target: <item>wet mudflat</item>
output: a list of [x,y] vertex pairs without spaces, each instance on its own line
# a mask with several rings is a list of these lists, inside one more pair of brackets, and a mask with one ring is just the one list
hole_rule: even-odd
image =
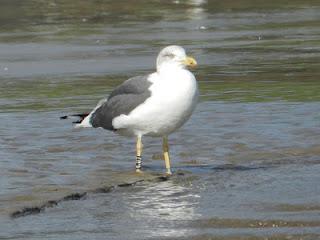
[[[132,4],[128,1],[82,2],[81,7],[72,0],[47,2],[32,0],[21,2],[9,1],[0,8],[0,118],[0,239],[272,239],[320,239],[320,142],[320,6],[318,1],[293,1],[285,4],[280,1],[180,1],[142,1],[138,4]],[[109,94],[113,87],[129,77],[153,71],[158,50],[169,44],[181,44],[199,61],[199,68],[194,71],[199,81],[201,99],[195,113],[186,125],[170,137],[172,161],[174,176],[161,179],[165,164],[161,158],[161,139],[144,138],[144,174],[134,174],[134,139],[129,139],[97,129],[73,129],[69,123],[59,120],[59,116],[72,112],[82,112],[94,107],[99,100]],[[24,208],[44,206],[38,213],[12,218],[11,214]],[[55,200],[57,204],[45,205]]]

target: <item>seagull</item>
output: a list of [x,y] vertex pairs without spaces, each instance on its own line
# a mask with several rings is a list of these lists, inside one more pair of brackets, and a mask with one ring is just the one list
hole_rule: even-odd
[[65,119],[71,116],[80,118],[74,122],[77,127],[84,128],[88,127],[101,128],[112,131],[120,135],[127,136],[136,137],[136,172],[141,172],[142,164],[142,152],[143,148],[142,141],[142,136],[162,137],[162,147],[166,170],[166,174],[171,175],[171,170],[169,152],[168,136],[183,125],[190,117],[196,105],[199,93],[196,78],[187,68],[195,67],[197,63],[193,57],[187,56],[183,47],[175,45],[171,45],[162,49],[158,55],[156,62],[156,72],[147,75],[134,77],[127,80],[115,88],[107,98],[100,101],[96,107],[89,113],[77,114],[62,116],[61,119]]

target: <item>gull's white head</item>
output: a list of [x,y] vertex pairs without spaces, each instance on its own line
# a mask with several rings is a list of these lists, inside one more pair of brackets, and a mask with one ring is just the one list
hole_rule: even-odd
[[167,67],[171,67],[186,68],[187,66],[194,67],[198,64],[197,63],[195,59],[191,57],[187,56],[185,50],[180,46],[174,45],[170,45],[161,50],[157,58],[157,71],[159,71]]

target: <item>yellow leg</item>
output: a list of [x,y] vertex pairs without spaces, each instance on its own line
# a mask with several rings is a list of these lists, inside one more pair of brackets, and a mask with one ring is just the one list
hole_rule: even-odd
[[136,153],[136,172],[141,172],[142,158],[142,149],[143,147],[142,142],[142,138],[141,136],[137,136]]
[[173,174],[171,173],[170,162],[169,152],[168,139],[167,137],[163,137],[163,154],[165,162],[166,172],[169,175]]

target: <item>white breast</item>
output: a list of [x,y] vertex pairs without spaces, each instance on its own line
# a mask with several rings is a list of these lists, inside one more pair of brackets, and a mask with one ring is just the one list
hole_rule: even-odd
[[197,84],[195,78],[192,73],[184,69],[173,69],[170,71],[166,71],[150,75],[150,81],[154,83],[150,86],[151,96],[144,103],[135,109],[128,115],[121,115],[113,120],[113,125],[117,128],[122,128],[124,134],[159,136],[164,136],[169,134],[184,124],[189,118],[196,105],[198,95]]

